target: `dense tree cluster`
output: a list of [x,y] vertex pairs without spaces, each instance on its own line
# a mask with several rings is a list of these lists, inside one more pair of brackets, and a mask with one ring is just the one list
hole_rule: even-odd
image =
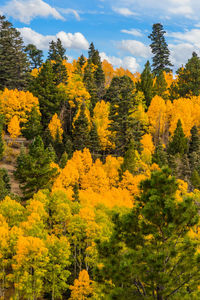
[[[81,56],[72,62],[68,62],[66,52],[60,39],[50,41],[47,59],[43,61],[43,52],[31,43],[25,47],[19,33],[4,17],[0,17],[0,206],[0,299],[7,299],[125,299],[199,299],[200,273],[199,262],[200,236],[199,231],[200,171],[200,59],[195,52],[185,65],[179,69],[175,79],[171,71],[170,53],[165,38],[162,23],[154,24],[150,35],[153,63],[147,61],[141,74],[120,68],[116,69],[107,61],[102,62],[98,51],[91,42],[87,57]],[[14,158],[18,144],[23,141],[19,155]],[[17,194],[13,194],[13,183],[21,188]],[[9,167],[14,169],[13,175]]]

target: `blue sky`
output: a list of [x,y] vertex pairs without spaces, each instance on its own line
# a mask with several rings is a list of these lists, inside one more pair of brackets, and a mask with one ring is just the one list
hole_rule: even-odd
[[129,69],[133,72],[137,71],[141,72],[146,61],[151,58],[151,52],[149,47],[150,41],[147,36],[151,33],[152,24],[158,22],[162,23],[166,32],[166,39],[171,52],[171,59],[174,65],[174,71],[190,58],[193,50],[200,54],[200,0],[81,0],[0,0],[0,13],[5,15],[21,33],[25,43],[32,43],[42,50],[46,53],[48,49],[49,42],[59,37],[66,48],[66,52],[69,59],[76,58],[82,54],[87,55],[88,44],[93,41],[95,46],[100,52],[102,59],[106,59],[116,67],[122,66]]

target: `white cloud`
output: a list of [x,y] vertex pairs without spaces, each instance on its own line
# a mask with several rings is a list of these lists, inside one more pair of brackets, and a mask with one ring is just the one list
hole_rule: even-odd
[[4,6],[0,7],[1,12],[6,15],[13,18],[18,20],[24,23],[29,24],[31,20],[35,18],[36,17],[46,17],[51,16],[56,19],[64,20],[63,16],[54,8],[45,2],[41,0],[11,0]]
[[169,48],[171,53],[171,60],[175,68],[181,67],[183,65],[187,62],[190,57],[191,59],[192,53],[193,51],[197,52],[198,55],[200,53],[198,48],[194,47],[195,46],[189,43],[181,43],[176,45],[172,44],[169,44]]
[[184,32],[173,32],[166,34],[170,37],[172,37],[176,39],[176,40],[185,41],[193,44],[197,47],[200,47],[200,29],[195,28],[195,29],[188,30]]
[[136,29],[132,29],[128,30],[124,29],[120,31],[123,33],[130,34],[131,35],[140,37],[143,36],[143,35],[140,30]]
[[67,14],[73,14],[75,18],[79,21],[80,21],[80,16],[78,12],[76,10],[68,8],[64,9],[65,8],[59,8],[61,9],[57,9],[63,14],[69,15]]
[[145,15],[154,16],[154,15],[166,17],[166,16],[175,15],[184,17],[189,18],[195,18],[200,19],[199,11],[200,9],[200,1],[196,0],[167,0],[163,1],[153,0],[108,0],[108,2],[110,2],[112,9],[117,12],[121,7],[128,10],[132,10],[134,7],[134,12],[137,13]]
[[44,50],[49,48],[49,43],[51,40],[55,40],[59,37],[62,42],[63,46],[68,49],[78,49],[87,50],[89,46],[89,44],[85,37],[80,33],[78,32],[73,34],[71,33],[67,33],[63,31],[58,32],[56,35],[43,35],[27,27],[23,27],[25,28],[18,28],[24,40],[25,44],[33,43],[35,45],[40,49]]
[[122,41],[117,43],[117,47],[122,50],[126,52],[128,52],[135,56],[139,57],[148,58],[150,55],[151,57],[151,52],[150,48],[143,43],[139,41],[135,40],[122,40]]
[[118,57],[114,56],[107,56],[105,52],[101,52],[100,55],[102,61],[105,60],[106,60],[110,63],[115,67],[123,67],[124,69],[128,69],[133,73],[135,73],[139,68],[139,66],[135,58],[136,57],[127,56],[122,59]]
[[115,7],[111,8],[117,13],[126,17],[132,16],[136,16],[139,14],[135,12],[134,12],[128,8],[120,7],[121,8]]

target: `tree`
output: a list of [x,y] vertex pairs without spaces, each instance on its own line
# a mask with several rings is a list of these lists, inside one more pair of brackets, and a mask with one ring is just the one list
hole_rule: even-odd
[[5,169],[1,169],[0,167],[0,200],[2,200],[8,195],[9,195],[11,190],[10,181],[7,170]]
[[110,137],[112,143],[113,141],[115,145],[115,152],[119,155],[123,156],[127,149],[130,141],[133,136],[133,119],[131,116],[131,110],[133,106],[134,97],[133,96],[134,85],[131,79],[127,76],[123,76],[121,77],[114,77],[109,88],[108,89],[105,98],[110,104],[110,116],[109,114],[110,123],[109,130],[112,132]]
[[35,138],[36,136],[40,135],[42,130],[41,119],[41,115],[35,107],[33,107],[28,118],[28,120],[24,125],[21,131],[23,135],[26,139],[31,140]]
[[197,127],[196,126],[195,124],[191,129],[191,137],[189,143],[189,153],[196,152],[198,153],[200,150],[200,139]]
[[178,76],[178,79],[176,84],[175,85],[174,89],[175,93],[178,93],[179,97],[185,97],[189,98],[192,96],[196,96],[200,95],[200,59],[197,54],[193,52],[191,57],[186,64],[184,68],[183,67],[179,68],[177,72]]
[[57,61],[55,62],[62,60],[67,60],[67,57],[65,55],[66,50],[63,46],[61,40],[58,38],[56,42],[55,42],[52,40],[49,44],[48,59],[50,60]]
[[16,139],[21,133],[20,124],[19,120],[17,116],[14,116],[10,121],[8,125],[8,131],[10,135],[10,136],[12,139]]
[[0,161],[3,157],[4,149],[3,132],[3,127],[4,119],[2,115],[0,117]]
[[90,151],[93,155],[97,154],[101,151],[100,140],[98,135],[96,123],[93,120],[92,125],[90,132],[90,139],[88,147],[90,150]]
[[86,115],[86,108],[84,102],[81,106],[80,111],[80,113],[78,117],[75,121],[74,124],[74,128],[72,132],[72,135],[74,150],[83,150],[83,149],[88,147],[90,138],[89,123],[88,119]]
[[20,32],[16,30],[10,22],[8,22],[4,16],[0,16],[0,91],[7,87],[9,89],[14,89],[16,88],[20,90],[24,89],[27,85],[28,75],[28,60],[26,54],[24,51],[23,41],[21,37]]
[[28,44],[25,48],[24,50],[27,54],[30,62],[31,68],[32,69],[41,67],[43,60],[42,61],[43,54],[42,50],[37,49],[37,47],[36,46],[32,44]]
[[74,286],[70,286],[71,292],[70,300],[85,300],[91,297],[94,292],[92,284],[94,284],[93,283],[92,279],[91,281],[88,273],[86,270],[82,270],[79,274],[79,275],[78,279],[75,279],[74,284]]
[[187,151],[187,140],[183,131],[182,126],[180,119],[179,119],[177,123],[177,126],[173,136],[171,142],[169,142],[168,149],[168,153],[173,155],[178,154],[182,155],[186,153]]
[[50,132],[53,140],[55,141],[56,139],[56,137],[58,137],[58,141],[62,141],[62,137],[63,133],[62,125],[60,119],[59,119],[57,114],[54,114],[48,126]]
[[50,166],[52,161],[51,156],[49,152],[49,148],[45,149],[43,142],[40,136],[37,136],[29,146],[29,153],[27,154],[24,153],[24,149],[22,149],[20,154],[17,159],[17,165],[15,173],[15,176],[19,181],[25,197],[27,199],[32,197],[34,193],[38,191],[39,189],[51,187],[50,186],[51,181],[56,177],[57,173],[57,169]]
[[198,213],[198,209],[193,198],[189,197],[182,198],[181,201],[177,201],[176,194],[178,186],[175,179],[168,168],[163,168],[162,170],[153,172],[150,178],[143,181],[140,183],[141,195],[135,199],[134,208],[127,214],[114,216],[114,231],[109,242],[98,242],[98,248],[100,257],[101,267],[97,272],[99,281],[104,282],[112,282],[107,291],[111,299],[156,299],[161,300],[173,298],[179,299],[185,296],[191,299],[196,292],[198,288],[200,278],[198,244],[190,235],[190,233],[198,223],[199,219]]
[[40,106],[40,110],[42,115],[42,124],[46,127],[52,117],[55,113],[59,114],[62,102],[64,102],[65,98],[65,93],[57,87],[56,83],[55,82],[55,75],[53,70],[53,66],[51,62],[47,60],[42,66],[42,67],[37,77],[33,77],[31,81],[29,89],[33,94],[34,96],[38,97],[39,102]]
[[159,140],[158,144],[155,149],[155,151],[152,157],[152,162],[158,164],[159,167],[162,167],[167,165],[168,164],[167,159],[167,154],[160,140]]
[[167,83],[165,79],[163,71],[159,71],[161,72],[157,75],[155,83],[153,88],[153,92],[154,96],[156,95],[162,97],[164,99],[166,99],[168,95],[167,96],[166,90],[167,92]]
[[171,67],[173,66],[169,60],[170,52],[168,48],[168,46],[165,40],[164,34],[166,33],[163,28],[163,25],[159,23],[155,23],[157,24],[153,24],[152,31],[152,32],[149,36],[152,42],[150,45],[153,54],[154,54],[152,67],[153,65],[153,71],[156,76],[161,72],[166,71],[167,73],[171,72]]
[[143,92],[145,97],[145,101],[147,108],[148,108],[150,104],[153,97],[153,77],[151,71],[151,67],[149,62],[148,60],[143,71],[141,74],[140,80],[137,85],[138,90],[142,91]]

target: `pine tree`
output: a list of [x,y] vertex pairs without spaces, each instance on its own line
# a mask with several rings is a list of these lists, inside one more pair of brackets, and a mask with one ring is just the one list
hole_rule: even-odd
[[0,168],[0,200],[3,200],[6,196],[10,194],[11,188],[10,182],[10,178],[9,178],[7,170],[5,169]]
[[129,144],[128,150],[126,152],[124,156],[124,160],[122,165],[121,168],[121,172],[123,173],[127,170],[132,174],[134,175],[137,167],[137,163],[139,159],[139,155],[136,149],[135,150],[135,145],[133,140],[131,140]]
[[85,106],[84,102],[81,106],[80,113],[78,117],[74,123],[74,128],[72,134],[73,144],[74,150],[83,150],[83,149],[88,147],[90,138],[89,129],[89,124],[88,119],[85,113]]
[[35,107],[33,107],[30,113],[30,115],[28,119],[28,122],[24,124],[24,126],[21,131],[23,135],[26,139],[31,140],[35,138],[37,136],[41,134],[42,128],[41,121],[41,117],[38,111]]
[[37,48],[36,46],[32,44],[28,44],[25,48],[24,51],[27,53],[29,60],[31,68],[32,69],[37,68],[37,69],[41,67],[43,61],[42,56],[43,58],[43,51],[38,49]]
[[99,153],[100,153],[101,150],[100,141],[97,131],[97,127],[95,123],[96,122],[92,122],[92,126],[90,132],[90,139],[88,147],[89,147],[91,154],[93,154],[93,156]]
[[160,140],[159,141],[159,142],[155,149],[155,151],[152,157],[152,162],[158,164],[159,167],[162,167],[167,165],[168,163],[167,158],[167,154],[163,147],[163,146]]
[[171,142],[169,142],[168,149],[168,153],[174,155],[178,154],[182,155],[187,152],[187,140],[183,131],[182,126],[180,119],[179,119],[177,123],[177,126],[173,136]]
[[164,34],[166,33],[163,28],[163,25],[159,23],[155,23],[157,24],[153,24],[152,31],[152,32],[149,36],[152,42],[150,45],[152,52],[154,55],[152,61],[153,59],[153,71],[156,76],[158,76],[161,71],[166,71],[168,74],[171,70],[172,65],[169,59],[170,53],[168,46],[165,40]]
[[40,136],[37,136],[34,140],[29,147],[29,152],[27,155],[22,148],[20,155],[17,159],[17,165],[15,173],[16,180],[17,178],[21,184],[21,188],[22,188],[25,200],[32,197],[34,193],[36,193],[39,189],[46,188],[50,187],[50,184],[57,174],[57,169],[50,166],[50,164],[52,161],[52,157],[49,148],[45,149],[43,142]]
[[49,45],[48,59],[50,60],[57,61],[55,62],[62,60],[67,60],[67,58],[65,54],[66,50],[63,46],[61,40],[58,38],[56,42],[55,42],[52,40]]
[[55,75],[53,70],[53,66],[50,61],[46,61],[42,66],[42,67],[38,75],[38,76],[33,78],[30,84],[29,90],[33,93],[34,96],[38,97],[39,102],[40,106],[40,110],[42,114],[42,124],[46,127],[52,117],[55,113],[59,114],[60,109],[61,105],[65,98],[65,93],[58,88],[55,83],[56,79],[55,80],[56,75]]
[[63,168],[65,167],[68,160],[68,154],[65,152],[64,152],[61,157],[59,163],[60,168],[64,169]]
[[168,96],[166,92],[167,92],[167,83],[165,79],[164,74],[161,70],[160,72],[156,78],[156,80],[153,88],[153,92],[154,96],[156,95],[162,97],[163,99],[167,99]]
[[2,115],[0,115],[0,161],[3,157],[4,148],[3,135],[3,127],[4,119]]
[[141,74],[140,81],[138,82],[137,89],[140,91],[142,91],[145,97],[145,103],[147,108],[148,108],[151,102],[153,95],[153,77],[151,71],[151,67],[149,62],[148,60],[143,71]]
[[193,52],[192,57],[189,59],[184,68],[179,68],[177,72],[178,76],[178,80],[176,86],[175,84],[175,89],[177,89],[177,94],[178,92],[179,97],[186,97],[190,98],[192,96],[199,96],[200,94],[200,59],[195,52]]
[[123,76],[121,77],[114,77],[109,88],[108,89],[104,99],[110,102],[110,115],[109,117],[111,122],[109,128],[111,132],[111,137],[110,135],[111,142],[115,142],[115,151],[118,155],[123,156],[127,150],[130,140],[133,139],[135,140],[134,129],[140,128],[137,123],[131,116],[131,110],[133,106],[134,100],[133,92],[134,88],[134,85],[131,79],[127,76]]
[[200,264],[197,252],[198,244],[190,235],[194,227],[199,222],[198,209],[194,199],[190,197],[182,198],[182,201],[177,201],[176,194],[178,186],[175,179],[168,168],[163,168],[162,170],[153,172],[150,178],[141,182],[140,187],[140,196],[135,199],[133,208],[130,213],[125,214],[117,213],[113,218],[114,226],[114,230],[112,235],[108,241],[98,242],[98,247],[99,257],[102,267],[98,269],[97,273],[99,281],[107,282],[111,281],[112,283],[106,291],[109,299],[156,299],[160,300],[174,298],[179,299],[183,298],[194,299],[198,289],[200,274],[199,264]]
[[193,188],[198,189],[200,189],[200,176],[197,170],[195,168],[194,171],[192,173],[191,177],[191,181]]
[[189,143],[189,153],[195,152],[199,152],[200,150],[200,138],[198,133],[198,129],[197,129],[196,125],[194,125],[191,130],[190,133],[191,131],[191,137]]
[[16,89],[20,90],[24,89],[27,85],[28,77],[29,66],[27,57],[24,51],[23,41],[21,37],[19,32],[13,27],[11,23],[6,20],[4,16],[0,16],[0,91],[7,87],[9,89]]

